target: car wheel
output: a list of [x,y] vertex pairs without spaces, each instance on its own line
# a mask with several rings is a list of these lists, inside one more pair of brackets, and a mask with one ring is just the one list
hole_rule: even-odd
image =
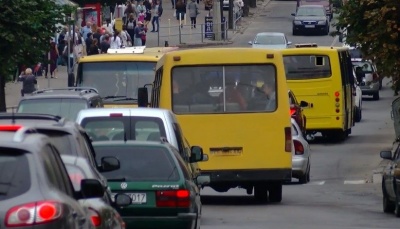
[[373,95],[373,99],[375,100],[379,100],[380,98],[379,91]]
[[308,183],[309,179],[310,164],[309,166],[308,164],[306,171],[303,175],[299,177],[299,182],[300,184],[304,184]]
[[254,186],[254,195],[255,199],[259,201],[260,202],[267,202],[268,200],[268,188],[266,184],[259,184]]
[[294,26],[292,29],[292,35],[295,36],[299,34],[297,32],[294,28]]
[[395,203],[389,200],[389,197],[388,199],[385,187],[385,182],[386,181],[382,180],[382,186],[383,202],[383,211],[386,213],[393,213],[395,209]]
[[355,108],[354,119],[355,122],[360,122],[361,120],[361,111],[359,107],[357,107]]
[[282,201],[282,183],[278,182],[278,183],[269,184],[268,188],[269,194],[269,201],[272,203],[277,203]]

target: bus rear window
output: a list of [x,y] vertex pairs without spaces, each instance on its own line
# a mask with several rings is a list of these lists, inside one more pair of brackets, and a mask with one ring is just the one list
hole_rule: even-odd
[[293,55],[291,56],[284,56],[284,60],[286,75],[287,80],[305,80],[310,79],[329,78],[331,75],[331,69],[330,60],[328,56],[323,55],[319,56],[313,55]]

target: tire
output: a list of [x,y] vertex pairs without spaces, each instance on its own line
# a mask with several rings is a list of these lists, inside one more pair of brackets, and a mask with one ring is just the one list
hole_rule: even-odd
[[400,197],[396,192],[396,202],[394,204],[395,206],[394,213],[396,217],[400,217],[400,205],[399,200],[400,202]]
[[268,190],[269,192],[269,202],[274,203],[278,203],[282,201],[282,183],[278,182],[280,183],[273,183],[269,184]]
[[306,170],[305,174],[302,175],[299,179],[299,183],[301,184],[305,184],[309,182],[310,174],[309,176],[310,170],[310,165],[308,165]]
[[254,196],[256,200],[262,203],[264,203],[268,201],[268,188],[266,184],[259,184],[254,186]]
[[361,109],[358,107],[355,108],[354,121],[356,122],[360,122],[361,120]]
[[380,98],[379,91],[373,95],[373,99],[375,100],[379,100]]
[[385,186],[384,187],[385,182],[386,181],[382,180],[382,192],[383,196],[382,200],[383,212],[388,213],[393,213],[395,209],[395,203],[389,200],[387,196]]
[[293,37],[294,36],[298,35],[298,33],[293,27],[292,32]]

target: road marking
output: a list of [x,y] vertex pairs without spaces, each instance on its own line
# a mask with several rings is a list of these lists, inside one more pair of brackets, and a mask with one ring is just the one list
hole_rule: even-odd
[[345,184],[357,185],[358,184],[364,184],[367,182],[364,180],[345,180],[344,183]]
[[311,185],[324,185],[325,183],[325,181],[314,181],[307,184]]
[[337,43],[339,36],[335,36],[335,38],[334,38],[332,43],[331,46],[332,47]]

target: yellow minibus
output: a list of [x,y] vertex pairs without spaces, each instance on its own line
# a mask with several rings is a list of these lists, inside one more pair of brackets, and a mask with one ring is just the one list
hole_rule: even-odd
[[282,50],[288,86],[295,94],[298,99],[306,101],[310,104],[304,111],[307,118],[307,134],[313,136],[318,132],[329,139],[334,140],[344,140],[351,133],[351,129],[354,124],[353,120],[355,107],[354,96],[354,80],[351,59],[347,47],[319,47],[315,44],[299,44],[292,48]]
[[139,47],[130,47],[118,49],[109,49],[107,54],[85,56],[79,59],[76,81],[76,86],[83,87],[93,87],[97,89],[104,102],[104,107],[137,107],[137,88],[151,85],[154,79],[154,71],[157,61],[167,52],[173,51],[179,49],[176,47],[164,47],[146,48],[144,45]]
[[[186,137],[191,144],[200,145],[210,160],[199,163],[202,176],[208,176],[210,180],[209,186],[219,192],[225,192],[232,188],[238,187],[246,189],[248,194],[254,193],[255,198],[260,201],[280,202],[282,198],[282,183],[291,180],[292,154],[291,124],[289,110],[288,90],[284,70],[282,55],[279,51],[247,48],[207,48],[203,49],[181,50],[165,54],[157,63],[155,79],[153,85],[151,97],[151,107],[158,107],[172,110],[176,115]],[[147,106],[147,88],[140,88],[138,92],[139,96],[139,106]]]

